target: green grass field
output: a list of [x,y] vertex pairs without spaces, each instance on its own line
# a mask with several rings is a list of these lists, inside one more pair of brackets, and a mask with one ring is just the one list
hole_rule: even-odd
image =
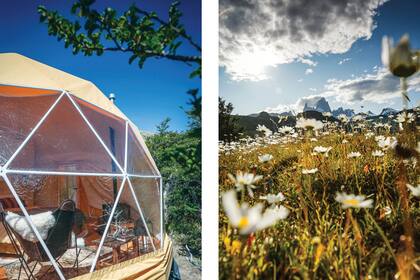
[[[414,111],[413,120],[402,122],[404,130],[399,129],[396,119],[388,119],[395,129],[362,120],[348,123],[345,127],[341,124],[325,126],[316,133],[312,130],[295,128],[295,132],[288,136],[277,133],[253,139],[249,138],[233,143],[221,143],[219,156],[220,172],[219,272],[221,279],[420,279],[420,197],[415,196],[419,193],[419,131],[416,125],[418,111]],[[235,193],[235,203],[227,195],[232,189]],[[248,178],[237,178],[238,172],[248,173]],[[269,194],[273,194],[270,203],[265,198]],[[353,194],[366,196],[360,197],[345,196]]]

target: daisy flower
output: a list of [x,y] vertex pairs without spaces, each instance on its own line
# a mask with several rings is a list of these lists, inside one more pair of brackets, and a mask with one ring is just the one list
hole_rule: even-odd
[[379,147],[385,150],[387,150],[393,148],[397,145],[397,139],[396,141],[395,137],[388,137],[386,138],[382,136],[383,137],[377,137],[376,139]]
[[337,118],[342,122],[348,122],[349,121],[347,115],[343,114],[339,114]]
[[241,191],[245,188],[246,188],[250,196],[253,197],[253,192],[252,190],[256,188],[255,183],[262,179],[262,175],[256,175],[252,173],[248,173],[240,171],[236,173],[236,177],[231,174],[228,174],[229,179],[234,183],[237,189],[237,191]]
[[272,131],[269,129],[264,125],[258,125],[256,129],[256,131],[261,132],[263,132],[266,137],[270,136],[271,134],[272,136]]
[[364,116],[362,115],[356,115],[350,119],[355,122],[362,121],[364,120]]
[[270,204],[272,204],[280,202],[284,200],[286,200],[285,199],[284,195],[280,192],[276,195],[277,194],[268,194],[265,196],[260,196],[260,199],[265,200]]
[[407,185],[407,186],[411,192],[413,196],[420,197],[420,185],[419,185],[416,187],[412,186],[414,185],[408,184]]
[[327,147],[320,146],[316,146],[315,148],[314,146],[313,152],[315,153],[324,154],[328,154],[328,153],[332,148],[331,146]]
[[337,193],[335,199],[336,201],[341,203],[343,209],[352,208],[371,208],[372,206],[373,200],[371,199],[366,200],[364,195],[360,195],[348,194],[344,193]]
[[251,208],[246,202],[241,205],[240,206],[237,200],[235,191],[230,191],[222,194],[222,203],[226,214],[229,219],[231,225],[239,230],[239,233],[245,235],[271,226],[277,223],[279,220],[284,219],[288,216],[289,210],[283,206],[268,209],[263,213],[263,208],[262,204],[257,204]]
[[399,114],[398,114],[396,118],[396,120],[398,123],[402,123],[405,122],[410,123],[414,121],[415,119],[414,114],[412,113],[403,112]]
[[372,156],[375,157],[382,157],[384,156],[384,152],[379,150],[376,150],[372,152]]
[[265,155],[258,156],[259,161],[262,163],[268,162],[269,161],[273,158],[273,156],[269,154],[263,154]]
[[294,132],[294,128],[289,126],[282,126],[284,127],[280,127],[278,130],[279,133],[287,135],[295,133]]
[[318,130],[323,128],[324,124],[320,121],[313,119],[298,118],[296,122],[296,127],[298,128],[302,128],[306,130]]
[[368,139],[374,136],[375,134],[373,132],[369,132],[365,134],[365,139]]
[[348,154],[347,157],[348,158],[357,158],[361,156],[360,152],[352,152]]
[[306,175],[311,174],[316,174],[314,173],[318,172],[318,168],[314,168],[312,169],[302,169],[302,174]]

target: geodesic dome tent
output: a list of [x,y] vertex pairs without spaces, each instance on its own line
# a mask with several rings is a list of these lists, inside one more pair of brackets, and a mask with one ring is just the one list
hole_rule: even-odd
[[[37,244],[45,258],[54,266],[56,276],[62,279],[74,277],[121,279],[125,277],[155,279],[167,278],[172,256],[170,239],[164,238],[162,186],[161,176],[136,126],[92,83],[18,54],[9,53],[0,55],[0,199],[5,215],[17,214],[24,219],[29,230],[36,238],[30,241]],[[46,236],[41,235],[42,226],[34,223],[38,213],[56,213],[63,201],[72,200],[75,206],[72,222],[70,237],[64,244],[55,244]],[[17,230],[8,219],[0,229],[0,253],[11,254],[18,249],[23,250],[23,262],[27,263],[30,252],[25,252],[26,247],[12,239]],[[65,246],[65,253],[58,256],[54,253],[57,247]],[[19,274],[27,273],[24,267],[19,267]],[[54,226],[52,222],[46,233],[51,233]],[[73,266],[62,265],[61,259]],[[57,216],[54,224],[59,224]],[[6,228],[12,228],[12,234]]]

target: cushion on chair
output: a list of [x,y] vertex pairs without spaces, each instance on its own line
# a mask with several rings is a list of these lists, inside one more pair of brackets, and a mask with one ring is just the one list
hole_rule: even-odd
[[[26,240],[34,242],[38,241],[35,234],[30,227],[29,223],[27,222],[25,217],[12,212],[6,212],[5,220],[13,230],[21,236]],[[30,215],[32,221],[35,226],[40,234],[42,239],[44,240],[48,237],[48,232],[55,224],[55,218],[50,210],[39,214]]]

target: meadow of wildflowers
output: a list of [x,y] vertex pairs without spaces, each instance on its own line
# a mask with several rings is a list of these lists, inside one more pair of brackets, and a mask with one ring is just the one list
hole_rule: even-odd
[[369,119],[359,115],[355,118],[339,118],[334,122],[323,120],[297,119],[295,127],[279,127],[277,132],[258,126],[259,136],[255,138],[244,138],[236,142],[219,144],[220,186],[219,269],[220,279],[420,279],[420,180],[419,163],[420,143],[419,120],[420,110],[416,109],[382,118]]

